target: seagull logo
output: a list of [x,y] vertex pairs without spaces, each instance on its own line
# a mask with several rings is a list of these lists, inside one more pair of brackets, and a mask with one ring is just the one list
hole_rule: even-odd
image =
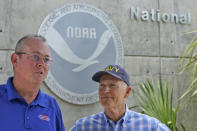
[[[68,45],[68,44],[61,36],[52,26],[48,31],[46,37],[48,40],[49,46],[63,59],[71,63],[79,65],[78,67],[72,69],[73,72],[79,72],[83,70],[89,66],[93,64],[99,63],[99,61],[95,59],[102,53],[102,52],[105,48],[109,42],[109,41],[112,36],[112,32],[111,34],[110,30],[105,30],[100,39],[96,48],[94,52],[91,56],[86,59],[83,59],[78,56],[72,51]],[[51,37],[51,36],[55,36],[56,37]]]

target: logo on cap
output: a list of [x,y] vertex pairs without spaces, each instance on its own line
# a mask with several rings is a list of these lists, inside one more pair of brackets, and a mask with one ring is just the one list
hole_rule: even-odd
[[98,101],[98,97],[97,90],[98,84],[91,80],[92,74],[110,64],[114,64],[123,65],[123,48],[121,39],[118,31],[116,27],[113,23],[104,12],[97,8],[87,4],[83,3],[74,3],[72,4],[64,5],[61,7],[56,9],[46,17],[41,26],[39,30],[39,34],[44,36],[47,40],[50,48],[52,57],[54,61],[50,66],[50,69],[46,81],[45,81],[50,90],[54,92],[58,96],[64,100],[71,103],[76,104],[89,104],[94,103]]
[[118,72],[120,69],[114,66],[108,66],[103,70],[106,71],[113,71]]

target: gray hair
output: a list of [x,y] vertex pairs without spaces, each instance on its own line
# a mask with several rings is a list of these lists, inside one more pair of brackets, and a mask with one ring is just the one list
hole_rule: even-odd
[[46,42],[46,38],[43,37],[43,36],[36,34],[31,34],[24,36],[20,39],[18,41],[15,48],[15,52],[21,51],[19,50],[23,47],[24,43],[25,40],[31,38],[33,38],[41,40],[44,42]]

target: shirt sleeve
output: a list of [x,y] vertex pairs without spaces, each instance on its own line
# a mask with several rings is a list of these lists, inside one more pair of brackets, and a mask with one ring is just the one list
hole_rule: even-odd
[[162,123],[158,123],[157,126],[157,127],[156,131],[171,131],[166,125]]
[[70,131],[77,131],[75,124],[73,127],[68,130]]
[[61,111],[56,101],[57,113],[57,115],[56,118],[57,116],[56,121],[56,127],[57,131],[65,131],[64,125],[62,117]]
[[[69,131],[79,131],[80,130],[81,131],[80,129],[82,128],[80,128],[81,127],[81,123],[80,123],[82,119],[78,120],[75,122],[75,125],[73,125],[73,127],[69,129]],[[79,129],[80,128],[80,129]]]

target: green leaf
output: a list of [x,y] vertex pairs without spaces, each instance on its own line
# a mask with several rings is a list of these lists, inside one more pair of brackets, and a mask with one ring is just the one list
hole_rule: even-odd
[[156,85],[153,82],[153,81],[148,80],[145,82],[139,84],[139,89],[138,87],[134,94],[138,100],[138,101],[140,104],[138,106],[141,110],[143,113],[156,118],[166,125],[173,131],[179,130],[178,129],[176,120],[177,118],[177,113],[179,109],[181,102],[181,100],[179,100],[174,109],[172,105],[176,105],[173,102],[173,89],[169,92],[168,82],[166,81],[163,85],[161,78],[159,78]]

